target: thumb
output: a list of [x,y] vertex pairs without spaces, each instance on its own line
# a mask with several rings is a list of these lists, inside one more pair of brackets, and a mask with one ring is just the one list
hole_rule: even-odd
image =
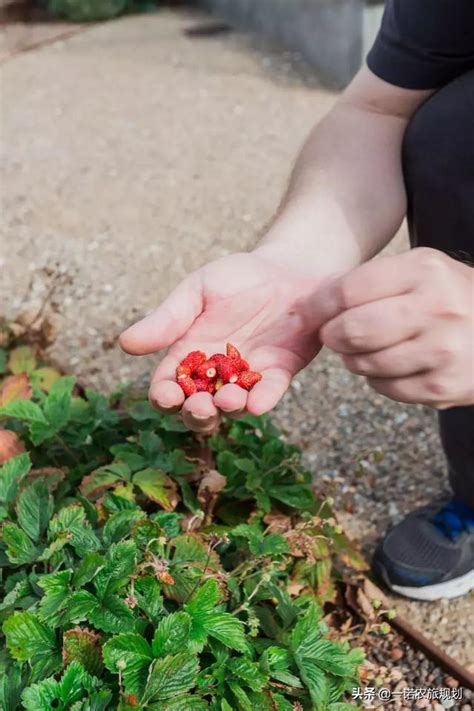
[[170,346],[185,334],[202,311],[203,303],[201,284],[199,278],[195,273],[184,279],[171,293],[157,309],[124,331],[119,338],[120,347],[128,353],[135,355],[143,355],[153,353]]

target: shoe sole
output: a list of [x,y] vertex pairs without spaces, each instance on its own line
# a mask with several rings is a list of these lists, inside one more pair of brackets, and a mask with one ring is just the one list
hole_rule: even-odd
[[403,586],[391,583],[385,568],[379,562],[378,566],[384,580],[388,587],[393,591],[407,598],[423,601],[435,601],[443,598],[447,599],[451,599],[463,596],[474,589],[474,570],[472,570],[462,576],[437,584],[420,587],[415,587]]

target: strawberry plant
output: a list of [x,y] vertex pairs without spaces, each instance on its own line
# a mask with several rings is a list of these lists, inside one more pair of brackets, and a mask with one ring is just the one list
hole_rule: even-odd
[[319,501],[312,491],[310,474],[302,467],[299,450],[287,443],[268,418],[247,416],[238,421],[224,421],[218,434],[206,439],[193,437],[178,419],[155,412],[147,402],[124,390],[107,398],[40,363],[33,348],[16,343],[13,327],[3,326],[0,353],[0,620],[4,634],[0,659],[0,708],[5,709],[93,711],[144,709],[166,711],[297,710],[340,711],[352,707],[344,701],[347,691],[355,685],[362,652],[339,640],[324,618],[325,604],[336,599],[337,568],[342,563],[362,568],[364,563],[340,529],[327,502]]

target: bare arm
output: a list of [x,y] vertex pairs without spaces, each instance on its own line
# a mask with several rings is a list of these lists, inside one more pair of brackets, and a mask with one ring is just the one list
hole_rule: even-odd
[[257,248],[257,252],[288,263],[289,257],[293,265],[306,265],[309,271],[317,258],[316,272],[351,268],[370,258],[387,244],[399,228],[406,211],[406,201],[401,168],[401,150],[404,133],[411,117],[432,92],[398,88],[380,79],[365,66],[357,75],[329,113],[311,132],[296,162],[288,189],[275,219],[267,234]]

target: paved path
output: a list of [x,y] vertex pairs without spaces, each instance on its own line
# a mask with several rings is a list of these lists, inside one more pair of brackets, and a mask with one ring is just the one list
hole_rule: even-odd
[[[273,212],[287,178],[292,159],[311,125],[328,110],[335,98],[330,92],[304,86],[285,71],[285,61],[253,51],[236,35],[196,39],[186,37],[182,30],[197,21],[196,15],[161,12],[152,16],[131,17],[94,27],[70,39],[14,57],[4,64],[2,127],[4,174],[2,189],[3,233],[0,252],[0,310],[13,314],[21,308],[35,308],[47,293],[51,269],[62,281],[53,299],[60,333],[53,354],[65,368],[73,369],[84,381],[110,388],[120,380],[139,378],[151,370],[151,360],[128,359],[114,347],[115,338],[123,326],[153,307],[185,273],[213,257],[250,246]],[[377,534],[411,507],[442,490],[445,476],[431,412],[390,403],[370,393],[363,383],[344,372],[335,358],[325,355],[303,373],[275,414],[289,435],[304,447],[308,461],[326,490],[335,490],[355,511],[346,522],[370,550]],[[399,604],[405,613],[422,621],[429,633],[463,661],[474,661],[474,645],[464,620],[474,617],[474,596],[455,603],[434,605]],[[365,474],[357,473],[356,458],[370,459],[370,450],[381,447],[385,452],[384,462],[365,465]],[[394,248],[405,247],[401,236]]]

